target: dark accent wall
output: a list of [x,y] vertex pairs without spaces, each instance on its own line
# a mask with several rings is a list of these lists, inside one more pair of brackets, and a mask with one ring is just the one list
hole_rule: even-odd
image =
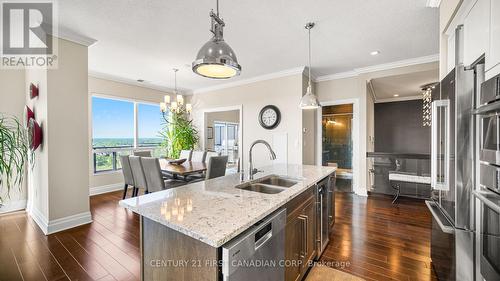
[[382,152],[405,153],[417,153],[430,154],[431,131],[430,127],[422,127],[422,100],[412,100],[410,101],[379,103],[375,103],[375,152]]

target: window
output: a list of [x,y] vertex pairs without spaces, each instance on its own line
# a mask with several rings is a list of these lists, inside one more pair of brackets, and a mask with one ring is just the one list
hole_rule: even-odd
[[145,104],[139,104],[137,109],[138,113],[138,147],[146,147],[157,146],[161,143],[161,139],[159,136],[159,132],[162,127],[162,114],[159,105]]
[[131,155],[135,149],[147,149],[152,150],[155,156],[161,156],[161,151],[159,147],[161,140],[159,133],[162,126],[161,124],[162,116],[158,105],[133,101],[117,99],[98,97],[94,96],[92,99],[92,124],[93,140],[92,138],[93,151],[94,173],[117,170],[121,169],[121,164],[119,160],[119,155]]

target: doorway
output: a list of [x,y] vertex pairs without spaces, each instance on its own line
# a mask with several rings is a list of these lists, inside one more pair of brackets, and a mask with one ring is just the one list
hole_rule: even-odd
[[238,165],[241,161],[242,134],[241,127],[241,107],[237,106],[235,107],[217,108],[204,111],[204,126],[203,141],[205,150],[217,152],[220,156],[228,156],[228,161],[226,173],[236,173],[238,170]]
[[337,167],[337,172],[336,191],[349,192],[353,192],[353,127],[354,115],[352,103],[324,106],[321,109],[322,142],[321,163],[324,166],[332,166]]

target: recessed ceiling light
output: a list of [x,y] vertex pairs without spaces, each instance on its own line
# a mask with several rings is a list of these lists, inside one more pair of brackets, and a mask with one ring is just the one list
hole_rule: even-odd
[[141,79],[137,79],[137,82],[142,83],[146,80]]
[[370,55],[374,56],[380,54],[380,51],[374,51],[370,52]]
[[392,96],[396,97],[399,97],[399,94],[395,94]]

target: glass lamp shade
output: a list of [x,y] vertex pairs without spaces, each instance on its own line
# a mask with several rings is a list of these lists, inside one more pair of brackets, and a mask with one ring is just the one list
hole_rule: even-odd
[[306,95],[303,96],[300,102],[300,108],[303,109],[316,109],[320,107],[320,105],[318,99],[312,92],[310,84],[307,89]]
[[170,107],[172,111],[173,109],[174,111],[178,109],[178,103],[176,102],[172,102]]
[[182,95],[177,95],[177,99],[176,97],[177,102],[179,105],[183,105],[184,103],[184,99]]
[[164,98],[164,102],[165,104],[169,104],[170,102],[170,96],[169,95],[165,95]]
[[167,104],[163,102],[161,102],[160,105],[160,111],[162,112],[166,112],[167,110]]
[[192,70],[199,75],[210,78],[219,79],[227,79],[239,75],[241,71],[241,66],[238,64],[236,56],[230,46],[221,39],[214,37],[203,46],[198,53],[196,60],[192,63]]

